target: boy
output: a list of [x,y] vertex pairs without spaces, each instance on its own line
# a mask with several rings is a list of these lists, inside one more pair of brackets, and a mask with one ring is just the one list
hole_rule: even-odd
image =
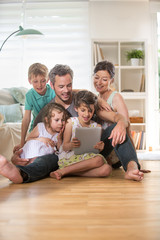
[[44,65],[40,63],[34,63],[29,67],[28,72],[28,79],[29,83],[34,87],[27,92],[25,102],[25,111],[24,116],[22,121],[21,134],[21,141],[20,145],[15,146],[14,151],[13,149],[14,152],[19,149],[23,147],[25,143],[25,139],[27,134],[28,129],[31,119],[31,111],[33,116],[33,117],[29,131],[33,130],[33,124],[36,117],[42,108],[48,103],[55,97],[55,93],[54,91],[47,83],[49,79],[48,76],[48,68]]

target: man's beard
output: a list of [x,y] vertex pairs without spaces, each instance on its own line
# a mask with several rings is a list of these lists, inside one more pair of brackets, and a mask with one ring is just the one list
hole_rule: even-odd
[[63,102],[67,104],[69,101],[70,103],[71,97],[72,94],[70,92],[67,96],[69,97],[67,99],[63,99],[61,96],[56,94],[57,99],[58,98]]

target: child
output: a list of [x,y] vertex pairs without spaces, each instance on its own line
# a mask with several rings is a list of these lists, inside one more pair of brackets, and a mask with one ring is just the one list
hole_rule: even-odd
[[21,141],[20,145],[16,146],[15,147],[13,151],[15,151],[23,147],[24,146],[27,133],[28,129],[31,119],[31,111],[33,116],[29,132],[33,129],[33,124],[36,117],[42,108],[48,103],[55,97],[55,93],[54,91],[47,83],[49,79],[48,76],[48,70],[46,66],[40,63],[34,63],[29,67],[28,74],[28,79],[29,83],[34,87],[28,91],[26,95],[25,104],[25,111],[24,116],[22,121],[21,134]]
[[[65,175],[74,175],[92,177],[103,177],[108,176],[111,172],[111,167],[107,163],[103,156],[100,154],[91,153],[87,153],[79,155],[75,155],[73,149],[80,146],[80,142],[75,136],[75,129],[81,127],[96,127],[100,125],[95,122],[91,120],[93,116],[94,112],[96,108],[97,99],[95,95],[88,91],[81,91],[76,94],[74,101],[75,109],[78,113],[78,117],[71,117],[68,121],[66,125],[64,133],[63,150],[59,155],[59,159],[58,164],[60,169],[56,171],[50,173],[50,176],[59,180]],[[104,143],[101,141],[94,146],[94,147],[100,151],[102,151],[104,147]]]
[[33,162],[36,157],[48,154],[56,153],[59,149],[62,143],[62,135],[64,128],[65,123],[67,119],[67,116],[65,108],[59,104],[55,103],[48,103],[44,108],[43,122],[39,123],[38,124],[31,132],[27,137],[27,141],[23,147],[23,151],[21,155],[21,158],[29,159],[29,163]]
[[[67,112],[63,106],[57,103],[49,103],[48,105],[44,107],[45,109],[45,113],[43,117],[43,123],[38,124],[34,129],[29,135],[26,144],[25,144],[23,149],[24,153],[23,153],[25,157],[29,158],[29,160],[28,164],[31,165],[34,160],[37,156],[41,156],[43,155],[50,154],[57,151],[62,143],[62,136],[65,124],[67,120],[68,116]],[[20,166],[17,166],[17,167],[8,161],[1,155],[0,156],[0,174],[9,179],[15,183],[22,183],[25,177],[26,172],[22,172]],[[39,174],[43,174],[40,171]],[[36,170],[39,171],[38,167]]]

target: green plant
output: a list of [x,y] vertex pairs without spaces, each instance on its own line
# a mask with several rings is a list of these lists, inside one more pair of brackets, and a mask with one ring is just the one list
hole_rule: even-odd
[[127,54],[126,54],[128,62],[131,58],[135,58],[142,59],[144,58],[144,51],[136,49],[132,49],[131,51],[127,51]]

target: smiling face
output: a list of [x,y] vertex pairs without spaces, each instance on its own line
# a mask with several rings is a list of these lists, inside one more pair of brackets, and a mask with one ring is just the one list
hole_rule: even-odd
[[94,113],[95,109],[95,108],[94,104],[90,104],[88,108],[88,106],[85,105],[87,104],[81,103],[79,107],[74,110],[76,110],[78,114],[78,118],[81,125],[84,126],[89,125],[90,123],[90,121]]
[[67,74],[63,76],[56,75],[55,80],[55,82],[53,88],[55,91],[57,101],[58,103],[60,99],[60,102],[62,102],[66,103],[71,100],[72,96],[72,79],[70,75],[71,74]]
[[46,90],[46,85],[48,81],[48,79],[42,75],[38,75],[36,76],[32,74],[29,80],[30,84],[32,84],[32,85],[34,89],[38,94],[43,95],[45,94],[47,89]]
[[101,94],[105,93],[106,91],[110,90],[110,85],[113,80],[108,72],[109,71],[103,70],[96,72],[94,76],[94,86],[97,92],[99,92]]

